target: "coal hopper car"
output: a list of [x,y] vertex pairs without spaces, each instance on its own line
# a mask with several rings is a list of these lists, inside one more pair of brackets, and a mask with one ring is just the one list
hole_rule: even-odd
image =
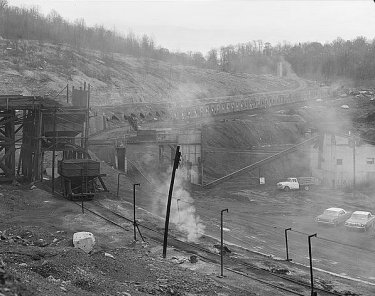
[[83,200],[81,199],[89,200],[93,199],[95,193],[101,190],[107,191],[107,190],[101,177],[105,175],[100,173],[100,162],[90,159],[63,159],[58,162],[58,172],[61,177],[61,185],[63,196],[71,200]]

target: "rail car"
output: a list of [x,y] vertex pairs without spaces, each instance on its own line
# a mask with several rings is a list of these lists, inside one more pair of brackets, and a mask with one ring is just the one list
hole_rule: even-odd
[[287,93],[283,92],[263,93],[247,95],[241,95],[229,97],[218,97],[216,102],[209,102],[193,106],[176,108],[172,114],[173,119],[178,120],[183,120],[192,118],[196,118],[212,116],[220,114],[230,113],[254,109],[268,108],[274,106],[306,101],[314,99],[319,95],[324,96],[328,96],[330,93],[328,88],[322,89],[308,89],[300,91],[296,91]]
[[91,200],[94,196],[94,195],[97,190],[97,180],[101,183],[104,189],[107,190],[101,178],[105,174],[100,174],[100,162],[89,159],[64,159],[59,161],[58,162],[58,172],[61,177],[61,187],[63,195],[67,198],[71,200],[82,200],[80,199]]

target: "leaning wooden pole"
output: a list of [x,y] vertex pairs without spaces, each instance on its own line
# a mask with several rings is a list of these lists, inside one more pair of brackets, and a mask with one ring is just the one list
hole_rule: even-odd
[[166,258],[167,245],[168,235],[169,223],[170,211],[172,195],[175,177],[175,173],[180,161],[180,157],[181,155],[180,150],[180,146],[177,146],[176,152],[175,155],[173,167],[171,180],[169,192],[168,197],[166,214],[165,225],[164,235],[163,252],[163,258]]

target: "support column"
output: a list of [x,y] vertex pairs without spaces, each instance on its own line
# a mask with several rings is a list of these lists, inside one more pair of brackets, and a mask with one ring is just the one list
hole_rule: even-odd
[[117,169],[121,171],[125,172],[125,164],[126,148],[124,147],[116,147],[117,159]]
[[5,140],[8,142],[5,148],[5,155],[8,155],[5,159],[5,164],[9,170],[6,174],[8,178],[15,179],[15,171],[16,173],[15,164],[15,111],[13,110],[8,113],[8,117],[5,121],[6,121],[5,128],[5,135],[7,139]]
[[16,167],[15,169],[15,110],[8,110],[1,113],[0,116],[1,117],[0,124],[0,149],[2,150],[4,149],[5,154],[1,157],[0,162],[0,167],[3,172],[3,176],[7,181],[15,180]]
[[40,164],[42,156],[42,112],[43,111],[39,110],[35,112],[34,120],[35,120],[34,136],[35,134],[34,140],[35,142],[34,159],[32,177],[33,181],[37,180],[40,176],[41,167]]

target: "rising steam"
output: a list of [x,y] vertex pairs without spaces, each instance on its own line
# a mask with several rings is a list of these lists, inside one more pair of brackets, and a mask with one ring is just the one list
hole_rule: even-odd
[[[186,239],[189,241],[197,241],[204,233],[205,227],[196,212],[196,209],[194,205],[194,200],[190,194],[185,188],[186,181],[184,177],[186,174],[186,170],[180,167],[176,172],[176,174],[173,191],[170,216],[170,222],[176,225],[177,229],[186,235]],[[166,174],[162,176],[162,182],[158,182],[158,192],[166,194],[157,194],[152,200],[152,209],[155,214],[164,217],[166,212],[166,208],[168,193],[170,185],[170,180],[172,168],[170,168]]]

